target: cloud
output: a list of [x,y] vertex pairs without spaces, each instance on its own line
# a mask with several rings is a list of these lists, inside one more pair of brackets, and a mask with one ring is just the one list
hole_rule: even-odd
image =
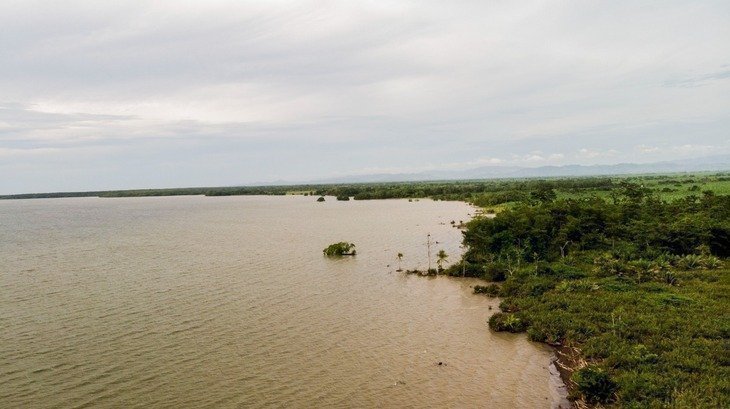
[[684,77],[680,77],[670,80],[665,81],[663,84],[668,87],[697,87],[711,84],[716,81],[726,80],[730,79],[730,69],[723,70],[699,75],[693,75]]
[[650,153],[655,153],[660,151],[660,148],[655,146],[650,146],[643,144],[636,146],[636,150],[640,152],[645,154]]
[[693,144],[671,145],[658,146],[638,145],[634,148],[639,152],[644,155],[678,158],[704,156],[708,155],[723,154],[730,152],[730,140],[717,145]]
[[669,149],[673,152],[676,152],[684,155],[691,154],[707,154],[711,153],[717,149],[717,148],[711,145],[684,144],[680,146],[674,146]]
[[560,161],[564,159],[565,157],[565,155],[561,153],[555,153],[557,154],[553,154],[549,155],[548,160],[553,161]]
[[620,152],[614,149],[610,149],[603,151],[585,148],[581,148],[575,156],[577,158],[588,159],[592,159],[606,157],[613,157],[619,154]]
[[[1,167],[17,176],[0,182],[0,192],[140,186],[240,183],[307,176],[316,178],[363,169],[423,168],[427,164],[443,168],[518,164],[602,163],[619,160],[639,160],[650,155],[635,146],[725,146],[730,118],[730,87],[726,40],[730,35],[725,19],[730,6],[724,1],[663,2],[660,7],[619,0],[607,6],[584,2],[568,5],[556,1],[490,2],[403,1],[399,2],[235,1],[120,3],[72,1],[59,4],[29,0],[0,3],[0,87],[3,91],[0,116]],[[42,156],[72,158],[74,172],[56,180],[47,176],[67,172],[67,168],[28,159]],[[690,154],[687,149],[665,150],[666,159]],[[92,185],[78,174],[95,174]],[[96,159],[82,152],[99,148]]]

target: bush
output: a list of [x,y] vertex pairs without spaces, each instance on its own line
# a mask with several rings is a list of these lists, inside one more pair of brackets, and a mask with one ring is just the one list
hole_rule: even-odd
[[322,251],[327,256],[333,256],[356,255],[355,244],[344,242],[339,242],[330,245]]
[[497,282],[505,281],[508,271],[508,266],[502,263],[498,263],[489,263],[484,267],[484,271],[483,278],[488,281],[492,281]]
[[722,261],[716,257],[709,255],[701,255],[689,254],[684,256],[675,258],[674,265],[678,268],[684,270],[711,269],[716,269],[722,267]]
[[471,262],[466,261],[462,259],[459,263],[454,264],[446,268],[446,274],[453,276],[477,277],[484,278],[484,270],[479,264]]
[[575,372],[572,376],[572,380],[576,383],[578,390],[586,401],[591,404],[602,403],[607,403],[614,400],[614,396],[618,388],[617,385],[603,369],[595,366],[588,366]]
[[513,333],[524,332],[527,326],[524,320],[511,313],[496,313],[489,318],[489,326],[492,330],[500,332],[505,331]]
[[598,257],[594,261],[594,270],[597,276],[602,277],[607,277],[620,275],[628,271],[629,267],[626,263],[621,260],[617,259],[607,253]]
[[486,294],[487,296],[494,297],[498,296],[501,287],[495,284],[491,284],[486,286],[475,285],[474,288],[474,293],[477,294]]

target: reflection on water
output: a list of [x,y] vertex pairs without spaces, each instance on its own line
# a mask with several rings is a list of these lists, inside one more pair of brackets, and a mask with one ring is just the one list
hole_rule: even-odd
[[[498,301],[470,294],[473,281],[411,277],[396,272],[398,251],[404,254],[403,268],[426,267],[426,233],[431,233],[435,251],[442,248],[456,260],[461,236],[449,221],[466,220],[471,209],[463,203],[395,200],[316,203],[312,197],[172,197],[120,199],[81,198],[0,202],[0,407],[505,407],[550,407],[558,402],[549,380],[549,351],[518,336],[489,333],[485,322]],[[358,256],[333,260],[321,256],[324,246],[343,239],[357,244]]]

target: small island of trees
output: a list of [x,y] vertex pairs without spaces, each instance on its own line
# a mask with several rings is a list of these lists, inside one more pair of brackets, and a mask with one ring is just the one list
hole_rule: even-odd
[[327,256],[347,256],[356,254],[355,245],[354,243],[343,242],[339,242],[330,245],[322,251]]

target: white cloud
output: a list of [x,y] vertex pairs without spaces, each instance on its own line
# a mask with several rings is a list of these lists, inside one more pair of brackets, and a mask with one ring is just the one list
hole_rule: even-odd
[[[180,186],[206,175],[199,183],[210,184],[268,180],[289,175],[322,176],[364,169],[422,168],[425,162],[437,168],[461,168],[501,164],[602,163],[613,160],[641,160],[663,151],[666,159],[717,152],[706,147],[725,147],[730,119],[730,79],[725,38],[730,38],[730,27],[725,20],[730,7],[727,1],[665,2],[655,7],[624,0],[603,4],[531,0],[519,2],[447,2],[425,1],[379,2],[256,1],[156,2],[47,2],[29,1],[0,3],[0,90],[0,149],[43,150],[116,146],[120,154],[103,158],[118,171],[128,163],[147,164],[154,170],[156,161],[176,164]],[[0,191],[61,189],[34,172],[0,182]],[[97,163],[80,156],[75,166],[98,176],[99,183],[115,180],[116,174],[99,172]],[[156,186],[169,182],[153,170],[132,181],[137,186]],[[5,155],[4,163],[29,165],[18,155]],[[65,172],[62,166],[47,172]]]
[[636,146],[636,150],[637,150],[642,153],[646,154],[647,153],[652,153],[659,152],[661,148],[654,146],[650,146],[643,144],[639,144],[641,145]]
[[716,145],[694,144],[671,145],[659,146],[638,145],[634,148],[642,154],[657,157],[664,157],[668,156],[674,158],[710,155],[717,154],[724,154],[730,151],[730,141],[727,141],[723,144]]
[[715,146],[709,145],[684,144],[679,146],[673,146],[669,149],[673,152],[679,153],[684,155],[689,154],[698,154],[696,153],[705,154],[712,153],[716,148]]
[[614,149],[603,150],[599,150],[584,148],[580,148],[575,156],[576,158],[585,159],[591,159],[600,158],[613,157],[619,154],[620,152]]
[[549,155],[548,160],[553,161],[560,161],[564,159],[565,157],[565,155],[561,153],[555,153],[557,154],[553,154]]

